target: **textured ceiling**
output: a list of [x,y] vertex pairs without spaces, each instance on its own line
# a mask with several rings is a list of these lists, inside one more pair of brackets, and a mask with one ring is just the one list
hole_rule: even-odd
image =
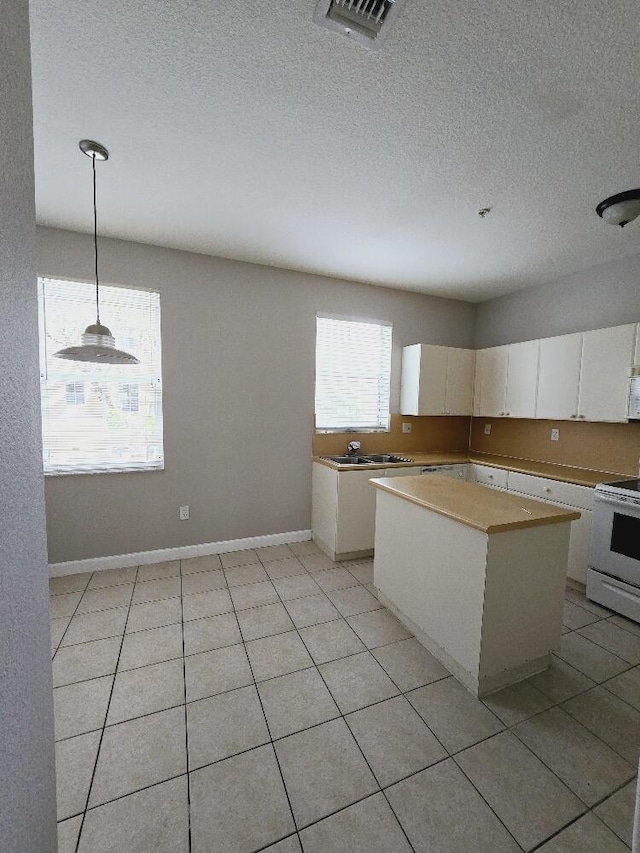
[[[80,137],[96,138],[110,148],[111,160],[98,166],[100,230],[106,235],[475,301],[533,285],[597,264],[640,252],[640,221],[618,230],[595,216],[595,204],[610,194],[640,186],[640,3],[636,0],[407,0],[380,51],[370,51],[313,23],[313,0],[31,0],[37,210],[39,223],[82,231],[91,228],[90,165],[76,147]],[[487,205],[493,209],[484,220],[476,212]]]

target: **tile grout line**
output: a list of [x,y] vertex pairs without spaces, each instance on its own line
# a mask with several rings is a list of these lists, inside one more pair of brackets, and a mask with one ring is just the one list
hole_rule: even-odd
[[[610,797],[619,790],[624,787],[628,784],[630,780],[627,780],[623,783],[622,783],[616,791],[612,791],[606,794],[604,797],[591,807],[585,806],[585,807],[589,813],[590,812],[599,805]],[[259,692],[257,689],[258,682],[256,682],[254,673],[253,672],[253,668],[251,667],[250,660],[249,663],[251,668],[252,676],[254,680],[254,684],[256,687],[261,704],[263,715],[264,716],[267,727],[269,733],[270,739],[271,744],[274,745],[276,741],[273,740],[268,722],[266,719],[266,714],[264,713],[264,709]],[[312,663],[310,667],[304,667],[303,669],[315,668],[320,676],[323,682],[327,688],[328,690],[328,687],[319,669],[319,664],[316,664],[312,657],[311,656]],[[390,673],[386,673],[386,669],[385,671],[383,666],[382,668],[390,679],[394,685],[399,691],[399,695],[403,695],[406,699],[406,693],[410,693],[411,692],[415,689],[420,689],[418,688],[414,688],[410,691],[402,692],[404,691],[399,690],[398,686],[393,680],[389,674]],[[288,613],[285,600],[281,598],[279,593],[278,593],[277,589],[273,583],[273,581],[269,576],[269,580],[272,584],[276,590],[276,595],[277,593],[278,600],[284,607],[286,612]],[[581,691],[577,694],[574,695],[581,695],[590,691],[591,690],[595,689],[595,687],[604,686],[604,682],[596,682],[595,686],[590,687],[583,691]],[[546,766],[542,760],[525,744],[522,742],[515,732],[514,732],[519,743],[520,742],[529,751],[540,761],[546,768]],[[182,619],[181,626],[182,630],[183,642],[183,677],[184,675],[184,660],[186,656],[184,654],[185,649],[184,638],[184,619]],[[348,589],[354,589],[359,587],[363,587],[366,588],[366,584],[364,583],[354,576],[356,583],[353,587],[348,587]],[[294,625],[294,629],[300,638],[300,639],[308,653],[309,652],[308,648],[301,635],[300,632],[301,629]],[[347,621],[346,623],[346,617],[342,614],[340,614],[338,618],[334,620],[328,620],[328,622],[324,623],[318,623],[321,624],[327,624],[331,622],[332,621],[338,621],[338,619],[345,623],[351,627]],[[553,704],[549,707],[560,707],[562,703],[560,702],[555,702],[542,691],[540,691],[545,697],[548,700],[552,701]],[[404,779],[411,778],[411,776],[415,775],[418,773],[423,772],[421,771],[427,768],[422,768],[422,770],[417,770],[415,774],[410,774],[406,777],[403,777],[403,779],[400,779],[393,783],[391,784],[393,785],[397,784],[399,782],[404,781]],[[513,727],[517,726],[520,722],[524,722],[521,720],[513,724],[513,726],[508,726],[506,724],[502,732],[507,731],[511,731]],[[609,747],[609,749],[613,749],[597,735],[587,728],[587,732],[588,731],[595,737],[602,742],[605,746]],[[444,761],[448,759],[449,758],[453,758],[456,753],[452,754],[445,748],[446,757],[440,760]],[[559,779],[560,783],[564,785],[566,787],[568,787],[559,776],[558,778],[557,776],[551,768],[548,768],[551,773]],[[330,602],[331,600],[329,597],[328,592],[323,589],[319,587],[320,593],[324,594],[326,598],[328,598]],[[396,640],[391,643],[387,643],[380,647],[375,647],[377,648],[381,648],[385,646],[392,645],[403,641],[401,640]],[[284,778],[282,776],[282,772],[280,768],[279,761],[278,764],[285,789],[286,795],[287,793],[287,798],[289,799],[287,790],[286,785],[284,782]],[[242,638],[242,643],[246,652],[246,642],[249,642],[244,640],[244,636],[242,633],[242,629],[240,629]],[[377,662],[381,667],[380,661],[379,663],[375,657],[372,653],[372,649],[366,648],[365,650],[369,652],[369,653]],[[81,828],[80,833],[82,830],[82,826],[84,823],[84,819],[89,806],[87,805],[83,814],[83,816]],[[318,724],[314,724],[316,725],[308,727],[306,729],[300,730],[298,731],[308,731],[308,730],[317,726],[322,725],[322,723]],[[529,717],[525,718],[525,720],[534,717],[538,715],[538,713],[544,713],[544,710],[548,710],[550,709],[545,709],[542,711],[532,715]],[[236,622],[238,613],[233,605],[233,601],[232,603],[233,609],[232,611],[236,618]],[[373,705],[379,704],[383,702],[388,700],[380,700],[380,702],[371,703],[371,705],[364,706],[366,707],[370,707]],[[345,715],[341,712],[339,708],[338,707],[339,718],[345,719],[345,717]],[[558,832],[560,832],[568,826],[575,821],[571,821],[563,827],[562,826]],[[121,646],[120,650],[121,652],[122,646],[122,642],[126,633],[126,624],[128,623],[125,623],[125,629],[122,636]],[[185,718],[186,716],[186,707],[188,703],[186,701],[186,680],[185,683]],[[104,734],[104,731],[107,726],[106,725],[106,714],[105,716],[105,722],[103,725],[102,730],[102,734]],[[366,763],[369,768],[371,769],[369,764],[366,758],[362,752],[362,750],[360,750]],[[372,795],[368,795],[360,800],[359,800],[355,802],[360,802],[363,800],[375,795],[376,794]],[[430,732],[431,730],[424,719],[421,720]],[[313,573],[309,572],[309,570],[304,567],[305,572],[311,576],[313,576]],[[132,605],[132,597],[129,601],[128,609],[129,611]],[[76,610],[80,605],[84,592],[80,599],[77,605],[76,606]],[[75,610],[74,613],[71,618],[70,616],[70,620],[69,624],[65,630],[66,635],[66,631],[71,623],[71,620],[75,614]],[[332,815],[326,815],[319,819],[319,820],[323,820],[331,816]],[[607,621],[605,620],[611,617],[605,617],[595,621]],[[621,697],[616,697],[617,698],[624,702],[632,708],[634,707],[630,705],[628,704],[630,703],[626,703],[625,700],[621,699]],[[348,655],[341,658],[337,658],[337,660],[344,659],[354,655]],[[628,669],[632,669],[637,665],[633,664],[630,664],[628,668]],[[181,581],[181,603],[183,598],[182,587],[182,579]],[[287,633],[291,633],[291,629],[287,630],[289,631],[279,632],[279,634]],[[112,685],[112,689],[111,692],[112,694],[113,690],[115,683],[115,673],[114,676],[114,681]],[[579,818],[583,816],[584,816],[585,812],[582,813],[582,814],[578,816],[575,820],[581,819]],[[111,694],[109,698],[109,703],[107,707],[107,715],[108,713],[108,708],[110,704],[111,700]],[[86,589],[91,580],[90,578],[86,585],[84,590],[86,593]],[[380,791],[385,795],[386,800],[386,796],[384,790],[379,786]],[[101,738],[98,750],[98,754],[99,756],[100,746],[101,746],[102,736]],[[472,748],[472,747],[478,745],[473,743],[470,747],[466,747],[467,749]],[[609,651],[610,654],[614,654],[614,656],[619,657],[612,652],[611,653],[609,649],[605,649],[605,651]],[[568,663],[568,666],[573,667],[571,668],[575,669],[577,668],[573,666],[573,664]],[[343,808],[348,808],[356,803],[352,803]],[[440,742],[436,735],[432,732],[433,735],[440,744]],[[90,791],[93,784],[93,775],[92,778],[90,786]],[[482,801],[486,802],[482,796],[478,790],[478,792],[479,796],[484,800]],[[572,696],[568,699],[562,701],[569,701],[569,699],[575,698],[575,696]],[[97,757],[96,759],[96,764],[94,767],[94,775],[97,764]],[[345,720],[345,724],[346,722],[350,732],[352,731],[351,730],[346,720]],[[441,762],[434,762],[434,764],[428,766],[430,767]],[[270,842],[269,847],[273,844],[279,842]],[[260,560],[260,563],[264,569],[265,565],[265,563],[264,565]],[[584,729],[585,727],[579,722],[581,721],[577,721],[579,725],[581,725]],[[62,643],[63,637],[64,639],[64,635],[63,633],[60,643]],[[187,746],[187,762],[188,760],[188,744]],[[495,735],[492,735],[487,738],[482,740],[486,740]],[[626,761],[627,760],[623,757],[625,756],[620,756],[622,759]],[[203,617],[199,617],[203,619],[206,618],[211,618],[210,617]],[[277,678],[282,676],[273,676],[273,678]],[[80,836],[79,834],[78,839],[78,843],[79,845]],[[299,573],[301,574],[297,576],[304,576],[303,573]],[[599,645],[599,644],[592,641],[590,642],[594,642],[594,645]],[[274,562],[279,562],[277,561],[271,561],[270,565]],[[329,695],[333,695],[329,689]],[[358,747],[359,750],[359,745],[356,740],[356,744]],[[493,811],[490,806],[487,802],[488,807]],[[544,843],[549,839],[544,839],[546,840],[540,843]],[[377,781],[375,774],[373,774],[374,778]],[[189,768],[187,771],[187,777],[189,773]],[[363,611],[366,612],[376,612],[374,611]],[[189,620],[192,621],[196,622],[199,620]],[[88,804],[88,800],[90,793],[87,798],[87,804]],[[358,654],[363,652],[359,652],[357,653],[352,653],[354,654]],[[564,661],[561,657],[561,659],[564,663],[568,662]],[[446,678],[451,676],[445,676],[442,678]],[[273,679],[267,679],[264,681],[268,681]],[[343,565],[342,567],[346,569],[346,566]],[[220,759],[220,761],[227,760],[225,759]],[[335,568],[339,568],[341,566],[336,566]],[[226,581],[226,575],[224,575],[225,579],[225,583]],[[290,601],[294,600],[298,600],[296,599],[290,599]],[[242,752],[246,752],[251,750],[246,750]],[[340,809],[336,811],[341,811],[344,809]],[[154,630],[150,628],[148,629],[145,630]],[[148,787],[153,787],[153,785],[149,786],[145,786]],[[158,601],[164,600],[162,599],[158,599]],[[580,629],[575,629],[573,630],[577,631]],[[292,733],[292,734],[296,734],[299,732],[294,732],[296,733]],[[465,751],[463,750],[459,750],[459,752]],[[143,602],[146,603],[153,603],[151,602]],[[314,627],[312,626],[304,626],[307,627]],[[157,784],[161,784],[159,783],[154,783],[154,785]],[[308,825],[310,826],[314,824],[313,823]],[[134,582],[134,589],[135,587],[135,580]],[[227,586],[227,590],[229,590],[228,585]],[[436,679],[436,681],[437,681],[442,679]],[[276,740],[280,740],[283,738],[280,738]],[[614,750],[613,751],[617,753],[617,752],[618,751]],[[334,812],[330,814],[334,814],[337,812]],[[295,824],[295,817],[294,819],[294,826]],[[256,564],[249,564],[252,565],[258,565]],[[234,568],[240,568],[238,567],[231,567]],[[246,608],[249,609],[255,609],[253,608]],[[224,615],[222,614],[215,614],[218,615]],[[264,639],[262,638],[255,638],[258,639]],[[429,686],[427,685],[420,685],[423,686]],[[139,715],[142,716],[148,716],[146,715]],[[114,798],[116,799],[120,799],[119,796],[118,798]],[[355,614],[356,616],[361,614]],[[128,614],[127,616],[127,622],[128,620]],[[631,634],[633,633],[631,632],[627,632]],[[582,671],[578,670],[576,671],[580,672]],[[289,673],[285,673],[285,675],[287,674],[291,674]],[[338,717],[337,717],[333,719],[338,719]],[[124,796],[128,796],[128,794],[126,795],[122,795]],[[291,808],[290,802],[289,800],[289,804]],[[313,822],[316,823],[320,821],[318,821]],[[99,612],[104,612],[102,611],[96,611]],[[272,635],[266,635],[269,636],[274,636]],[[303,671],[301,670],[295,670],[298,671]],[[84,679],[87,680],[92,680],[90,679]],[[503,723],[502,719],[500,722]],[[214,763],[219,763],[217,762],[211,762]],[[457,763],[456,761],[456,766],[458,766]],[[132,596],[133,596],[133,590],[132,592]],[[276,760],[277,758],[277,753],[276,755]],[[214,651],[215,649],[214,650],[210,650],[210,651]],[[435,683],[433,682],[428,682],[431,683]],[[228,691],[223,691],[226,692],[230,692]],[[213,694],[216,695],[220,695],[218,694]],[[205,698],[209,698],[207,697],[202,697]],[[173,706],[176,707],[180,707],[178,706]],[[355,709],[358,710],[362,710],[360,709]],[[284,558],[282,559],[286,559],[288,558]],[[306,596],[302,596],[300,597],[304,597]],[[257,605],[258,607],[261,605]],[[574,606],[578,606],[580,605],[576,605]],[[112,609],[114,608],[110,608],[108,609]],[[153,627],[157,627],[159,626],[155,626]],[[162,627],[164,626],[160,626],[158,627]],[[91,641],[87,641],[85,642],[89,642]],[[119,662],[119,658],[118,656],[118,660]],[[627,671],[629,670],[625,670],[625,672]],[[78,683],[80,682],[76,682],[74,683]],[[615,694],[611,694],[613,695],[615,696]],[[634,708],[634,710],[638,710],[636,709]],[[204,766],[208,766],[210,765],[206,765]],[[178,777],[174,777],[172,778],[176,778]],[[167,780],[163,780],[161,781],[165,781]],[[386,787],[390,787],[392,786],[388,786]],[[549,837],[553,837],[555,836],[551,836]],[[535,849],[537,849],[537,845]],[[267,848],[263,848],[261,849],[265,849]],[[582,673],[585,675],[587,674]],[[560,657],[559,654],[558,657]],[[570,787],[569,790],[571,790]],[[498,820],[500,820],[499,817]],[[502,823],[502,821],[499,822]],[[182,578],[182,573],[181,576]],[[573,603],[575,602],[570,602]],[[625,629],[620,629],[623,630]],[[585,638],[588,639],[590,638]],[[57,648],[56,651],[57,653]],[[134,668],[137,669],[139,668]],[[187,737],[188,739],[188,734]],[[282,736],[285,737],[287,736]],[[183,774],[178,774],[181,775]],[[395,816],[395,811],[394,814]],[[397,815],[396,818],[397,820]],[[404,833],[404,828],[403,831]],[[291,836],[286,836],[289,837]]]
[[188,723],[187,711],[185,646],[184,617],[183,577],[182,572],[182,560],[179,561],[180,584],[181,620],[182,665],[184,708],[185,743],[187,798],[187,817],[188,839],[188,851],[191,853],[192,849],[191,803],[190,764]]
[[[73,619],[76,614],[84,595],[93,576],[93,572],[88,579],[72,614],[69,618],[69,621],[52,655],[52,662],[57,654],[65,637]],[[50,615],[50,619],[55,618]],[[50,595],[50,598],[55,597]]]
[[[621,674],[629,669],[634,667],[640,665],[640,661],[637,663],[630,663],[627,659],[623,658],[617,653],[612,651],[601,643],[581,633],[580,632],[584,629],[577,629],[568,633],[575,633],[584,639],[587,640],[615,657],[623,663],[627,665],[626,669],[625,669],[619,673],[616,673],[616,675]],[[627,632],[631,636],[635,636],[631,632]],[[600,620],[603,621],[608,621],[606,620]],[[640,640],[640,636],[638,639]]]
[[[371,766],[368,760],[349,725],[338,703],[330,689],[320,669],[318,664],[316,664],[310,651],[301,634],[299,629],[296,626],[296,632],[313,662],[314,666],[320,677],[326,689],[333,700],[340,716],[341,717],[333,719],[342,719],[352,739],[361,755],[375,782],[378,786],[378,791],[373,794],[368,795],[355,803],[351,803],[343,808],[349,808],[357,803],[369,798],[370,796],[374,796],[378,793],[381,793],[390,808],[393,815],[411,850],[415,853],[415,849],[408,836],[403,826],[390,803],[387,796]],[[373,655],[370,649],[364,644],[368,653],[373,660],[380,666],[397,690],[399,690],[398,685],[391,678],[386,671]],[[331,816],[332,815],[325,815],[314,823],[317,823]],[[348,625],[344,616],[342,616],[343,621]],[[399,695],[404,695],[401,690]],[[363,642],[359,636],[358,639]],[[396,697],[387,697],[391,699]],[[357,654],[363,653],[361,651]],[[354,630],[349,626],[352,631]],[[381,700],[382,702],[387,700]],[[304,827],[306,830],[308,827]]]
[[[244,634],[238,618],[237,612],[234,605],[234,613],[242,639],[243,646],[253,681],[253,685],[258,699],[272,750],[282,783],[296,835],[301,845],[297,824],[287,786],[285,781],[284,776],[271,732],[271,728],[266,714],[251,660],[247,650]],[[278,842],[272,840],[266,847]]]
[[128,620],[139,567],[136,567],[134,582],[132,586],[127,615],[123,631],[113,674],[113,678],[105,712],[103,725],[100,731],[100,735],[93,768],[90,781],[88,788],[80,826],[75,847],[75,853],[78,853],[85,821],[95,777],[99,759],[111,702],[115,686],[119,662],[126,633],[126,627]]

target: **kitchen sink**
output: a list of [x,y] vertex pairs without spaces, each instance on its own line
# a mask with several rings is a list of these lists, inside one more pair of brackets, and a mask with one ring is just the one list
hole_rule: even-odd
[[389,463],[394,464],[411,462],[412,460],[405,457],[397,456],[396,455],[382,454],[374,455],[376,454],[369,454],[366,458],[375,463]]
[[324,458],[340,465],[353,465],[394,464],[411,462],[413,460],[403,457],[386,454],[374,454],[366,456],[328,456]]
[[359,456],[326,456],[325,459],[332,461],[338,464],[347,465],[357,465],[372,464],[373,460],[367,457]]

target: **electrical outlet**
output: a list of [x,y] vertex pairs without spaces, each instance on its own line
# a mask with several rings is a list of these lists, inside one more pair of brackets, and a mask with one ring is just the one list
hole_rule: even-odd
[[412,425],[409,421],[409,423],[404,423],[403,421],[402,426],[402,432],[406,434],[411,433],[412,429]]
[[189,506],[187,505],[185,506],[181,506],[179,509],[179,516],[180,520],[188,520],[189,518]]
[[551,431],[551,441],[559,441],[559,428],[552,428]]
[[484,428],[484,434],[486,435],[490,435],[491,433],[491,423],[485,423]]

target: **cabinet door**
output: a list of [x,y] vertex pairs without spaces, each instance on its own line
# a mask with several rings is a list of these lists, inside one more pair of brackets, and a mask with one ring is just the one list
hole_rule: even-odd
[[577,419],[582,345],[582,333],[573,334],[543,339],[540,342],[540,353],[536,417],[540,419]]
[[477,351],[475,364],[474,415],[479,416],[497,417],[505,415],[505,397],[507,373],[507,354],[508,348],[504,346],[491,348]]
[[582,362],[579,404],[579,418],[583,420],[626,422],[629,387],[629,376],[634,356],[636,324],[622,326],[585,332],[583,336]]
[[456,348],[448,348],[446,383],[445,411],[449,415],[467,416],[472,414],[473,400],[473,386],[475,355],[472,350]]
[[422,345],[421,349],[418,406],[418,415],[441,415],[447,413],[445,407],[448,347]]
[[400,407],[400,413],[406,415],[418,415],[420,371],[421,345],[416,344],[403,347],[402,357],[401,380]]
[[385,473],[381,470],[339,471],[338,479],[336,553],[346,553],[373,549],[374,543],[376,489],[368,481]]
[[315,461],[312,468],[312,537],[333,560],[335,554],[337,521],[337,500],[338,472]]
[[539,340],[508,345],[508,362],[505,404],[505,412],[506,416],[517,418],[535,418],[538,377]]

